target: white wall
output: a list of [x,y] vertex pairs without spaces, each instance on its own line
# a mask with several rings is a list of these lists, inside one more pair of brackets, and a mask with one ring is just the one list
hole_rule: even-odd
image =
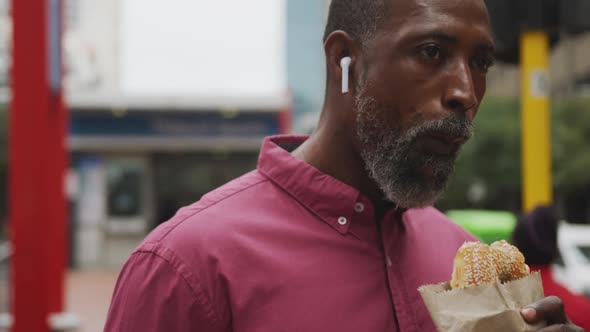
[[272,98],[283,94],[286,88],[285,49],[285,1],[276,0],[123,0],[121,8],[121,88],[125,94],[141,94],[154,95],[232,98]]
[[231,107],[269,108],[278,107],[287,99],[286,60],[286,0],[66,0],[79,2],[80,15],[79,24],[66,34],[66,45],[75,58],[70,61],[78,66],[77,72],[68,79],[68,99],[72,105],[103,105],[120,106],[167,107],[177,105],[190,108]]

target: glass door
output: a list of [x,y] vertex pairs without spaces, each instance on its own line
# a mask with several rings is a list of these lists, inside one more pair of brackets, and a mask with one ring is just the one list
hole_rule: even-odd
[[153,213],[150,208],[151,184],[152,181],[148,162],[147,158],[139,157],[112,157],[107,159],[106,168],[106,181],[107,185],[106,196],[106,204],[107,218],[106,229],[108,233],[117,234],[143,235],[147,232],[151,217]]

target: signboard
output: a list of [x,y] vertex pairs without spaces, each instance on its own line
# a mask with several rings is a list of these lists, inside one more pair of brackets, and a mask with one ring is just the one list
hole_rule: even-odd
[[260,137],[277,134],[279,131],[278,114],[269,112],[226,114],[219,112],[174,112],[170,111],[128,112],[122,116],[108,111],[85,111],[83,112],[72,112],[70,119],[70,135],[76,137],[102,136],[113,137],[205,137],[213,138],[222,137],[262,138]]
[[530,75],[530,80],[531,96],[538,98],[545,98],[549,96],[550,83],[549,78],[549,74],[547,70],[541,69],[543,70],[533,70]]
[[77,0],[66,7],[72,22],[68,26],[64,39],[68,70],[66,81],[68,103],[73,107],[115,107],[140,101],[143,106],[149,107],[151,102],[164,100],[173,104],[179,99],[184,109],[216,108],[233,108],[269,109],[278,110],[284,107],[288,98],[286,63],[286,0],[103,0],[99,1]]
[[126,95],[194,96],[197,100],[199,96],[237,99],[241,97],[274,98],[283,98],[286,91],[285,37],[286,33],[286,0],[125,0],[121,4],[120,54],[121,90]]

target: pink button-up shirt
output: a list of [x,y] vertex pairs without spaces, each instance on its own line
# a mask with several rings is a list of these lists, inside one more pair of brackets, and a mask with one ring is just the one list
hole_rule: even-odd
[[450,280],[454,255],[459,245],[474,238],[433,208],[413,209],[404,212],[393,209],[377,222],[371,202],[357,190],[303,162],[281,147],[301,144],[306,137],[281,136],[264,140],[257,169],[213,191],[194,204],[182,209],[170,220],[153,231],[132,254],[120,274],[104,331],[158,331],[243,332],[316,331],[327,332],[436,331],[417,289],[421,285]]

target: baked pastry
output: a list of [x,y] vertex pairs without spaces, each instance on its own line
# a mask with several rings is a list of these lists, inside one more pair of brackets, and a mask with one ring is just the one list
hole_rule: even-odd
[[492,251],[491,247],[484,243],[478,242],[466,242],[459,248],[455,257],[451,283],[451,287],[454,289],[497,282],[499,278],[496,267],[492,258]]
[[458,250],[453,263],[453,269],[452,278],[450,284],[453,289],[457,289],[472,286],[482,285],[497,282],[507,282],[525,277],[530,274],[530,268],[526,265],[524,256],[516,247],[503,240],[495,242],[490,245],[479,242],[465,242]]
[[518,248],[510,244],[505,239],[491,244],[492,251],[494,255],[494,262],[497,268],[499,278],[501,282],[507,282],[525,277],[530,274],[530,267],[525,263],[525,259],[522,253],[518,249]]

